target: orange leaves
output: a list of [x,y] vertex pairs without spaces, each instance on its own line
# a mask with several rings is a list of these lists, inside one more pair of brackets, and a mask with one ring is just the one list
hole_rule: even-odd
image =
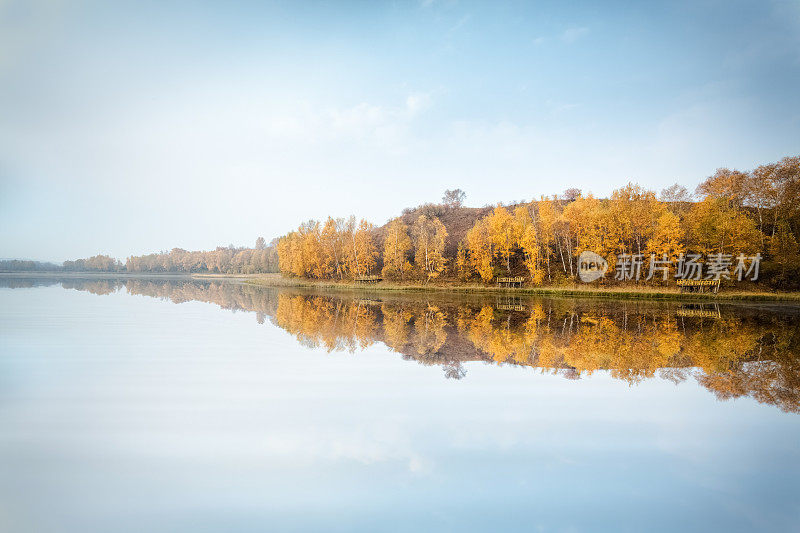
[[438,217],[430,218],[424,215],[420,215],[412,228],[412,234],[415,253],[415,263],[422,273],[428,280],[439,276],[445,269],[447,261],[444,255],[445,244],[448,233],[444,225]]
[[407,258],[412,247],[412,243],[408,233],[408,227],[398,218],[393,220],[388,224],[384,244],[384,251],[383,256],[384,264],[382,272],[384,277],[405,279],[412,267]]
[[328,218],[324,226],[313,220],[300,225],[298,229],[279,239],[278,248],[280,271],[288,275],[318,279],[340,279],[370,274],[377,264],[378,254],[372,235],[374,227],[363,219],[357,224],[352,216],[349,220]]
[[466,233],[466,242],[472,267],[485,283],[493,278],[494,272],[493,262],[494,254],[494,250],[490,227],[485,219],[481,219]]

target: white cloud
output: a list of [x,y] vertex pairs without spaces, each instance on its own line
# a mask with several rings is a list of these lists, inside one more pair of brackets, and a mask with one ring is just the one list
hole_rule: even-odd
[[589,29],[585,27],[578,27],[574,26],[568,28],[563,32],[561,36],[561,40],[569,44],[573,43],[586,35],[589,31]]
[[406,109],[412,116],[430,107],[432,101],[430,95],[426,93],[415,93],[408,96],[406,100]]
[[399,141],[414,121],[432,105],[432,98],[428,93],[419,92],[408,94],[403,105],[380,105],[368,102],[363,102],[347,107],[320,107],[306,102],[290,105],[269,106],[258,111],[256,121],[261,121],[264,134],[274,141],[281,142],[291,141],[304,143],[348,141],[359,140],[365,142],[384,142],[390,136]]

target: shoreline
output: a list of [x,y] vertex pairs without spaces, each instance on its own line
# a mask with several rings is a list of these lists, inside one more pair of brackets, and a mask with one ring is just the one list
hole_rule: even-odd
[[579,286],[510,288],[489,286],[478,284],[404,284],[380,282],[373,284],[358,284],[351,282],[318,281],[284,277],[279,274],[246,276],[244,283],[251,285],[269,287],[294,287],[356,292],[386,292],[437,293],[525,295],[560,296],[592,298],[665,300],[746,301],[775,301],[800,302],[800,292],[771,292],[737,291],[714,293],[680,293],[677,289],[673,290],[653,288],[583,288]]
[[418,283],[395,283],[382,281],[374,284],[359,284],[352,282],[318,281],[284,277],[279,274],[156,273],[100,272],[35,272],[0,272],[0,277],[25,278],[98,279],[123,279],[228,280],[259,287],[275,287],[302,288],[349,292],[373,293],[377,292],[410,293],[432,293],[530,295],[611,299],[706,301],[747,301],[800,302],[800,292],[725,291],[718,293],[681,293],[676,290],[645,287],[622,287],[618,288],[569,286],[551,286],[512,288],[490,286],[474,283],[433,283],[425,285]]

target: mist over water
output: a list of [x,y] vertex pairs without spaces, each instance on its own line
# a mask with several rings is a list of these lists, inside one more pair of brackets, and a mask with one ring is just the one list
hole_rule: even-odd
[[63,279],[0,277],[0,471],[0,529],[11,531],[156,531],[373,530],[784,531],[798,528],[800,480],[800,311],[794,304],[692,304],[508,297],[417,296],[268,289],[226,281],[151,278]]

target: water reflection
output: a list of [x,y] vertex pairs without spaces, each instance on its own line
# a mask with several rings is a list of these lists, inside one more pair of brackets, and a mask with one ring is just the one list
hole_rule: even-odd
[[213,303],[225,309],[255,312],[258,323],[269,322],[293,334],[302,345],[331,352],[363,350],[375,343],[383,343],[404,358],[426,365],[440,365],[446,378],[459,379],[466,377],[465,361],[483,361],[491,364],[526,366],[574,380],[597,371],[609,371],[614,378],[633,384],[656,376],[678,383],[692,378],[722,401],[746,396],[789,412],[800,412],[800,324],[797,306],[770,304],[662,303],[508,297],[493,298],[372,294],[367,296],[256,287],[224,281],[159,279],[61,279],[13,278],[0,280],[0,287],[24,287],[60,283],[63,287],[103,295],[123,290],[132,295],[145,295],[180,303],[194,300]]

